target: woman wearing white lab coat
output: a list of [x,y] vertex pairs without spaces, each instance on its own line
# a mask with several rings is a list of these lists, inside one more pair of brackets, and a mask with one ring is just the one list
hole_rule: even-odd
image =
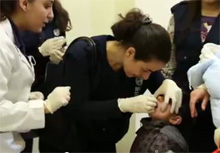
[[40,32],[45,24],[49,21],[53,14],[52,10],[53,0],[9,0],[11,1],[0,0],[0,73],[1,78],[0,81],[0,153],[18,153],[22,151],[24,147],[24,142],[19,133],[26,132],[31,129],[43,128],[45,124],[45,113],[52,113],[69,102],[70,96],[69,87],[58,87],[48,96],[46,100],[43,100],[43,96],[40,92],[30,93],[31,86],[34,80],[33,59],[25,55],[24,45],[20,36],[20,30],[30,30],[34,32]]

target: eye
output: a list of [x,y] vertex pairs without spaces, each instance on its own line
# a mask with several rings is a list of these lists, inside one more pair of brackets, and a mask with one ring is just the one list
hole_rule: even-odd
[[46,4],[45,6],[44,4],[45,9],[48,9],[52,7],[52,5],[50,5]]
[[51,8],[53,5],[53,3],[51,2],[49,3],[44,4],[44,7],[47,9]]

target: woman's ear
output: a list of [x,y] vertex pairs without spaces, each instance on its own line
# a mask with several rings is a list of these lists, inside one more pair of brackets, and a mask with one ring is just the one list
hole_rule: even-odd
[[27,10],[28,1],[26,0],[19,0],[19,5],[22,10],[26,12]]
[[128,57],[133,57],[134,58],[136,50],[134,49],[136,48],[130,47],[126,49],[126,51],[125,55]]
[[177,125],[181,124],[182,120],[182,117],[178,115],[174,116],[173,116],[169,118],[169,123],[173,125]]

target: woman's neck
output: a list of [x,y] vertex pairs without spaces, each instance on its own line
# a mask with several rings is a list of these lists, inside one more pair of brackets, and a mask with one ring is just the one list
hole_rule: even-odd
[[25,25],[21,22],[25,19],[21,19],[19,15],[17,14],[15,14],[10,17],[10,18],[21,32],[22,31],[25,29],[23,25]]
[[202,7],[201,5],[202,9],[202,15],[204,16],[217,17],[219,15],[220,11],[219,1],[217,1],[212,3],[202,2]]
[[124,48],[119,45],[121,44],[117,41],[107,41],[106,48],[107,59],[109,64],[112,68],[115,72],[116,71],[120,70],[123,66],[123,60],[125,52],[124,53]]

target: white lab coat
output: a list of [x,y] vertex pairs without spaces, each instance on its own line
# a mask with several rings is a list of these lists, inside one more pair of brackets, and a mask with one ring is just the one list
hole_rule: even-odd
[[0,153],[18,153],[22,151],[24,147],[24,142],[19,133],[23,131],[27,131],[31,129],[43,128],[45,124],[45,119],[43,101],[41,100],[36,100],[28,101],[30,93],[31,86],[34,80],[34,70],[32,64],[30,64],[26,58],[17,47],[14,43],[14,37],[11,25],[8,19],[0,22]]

